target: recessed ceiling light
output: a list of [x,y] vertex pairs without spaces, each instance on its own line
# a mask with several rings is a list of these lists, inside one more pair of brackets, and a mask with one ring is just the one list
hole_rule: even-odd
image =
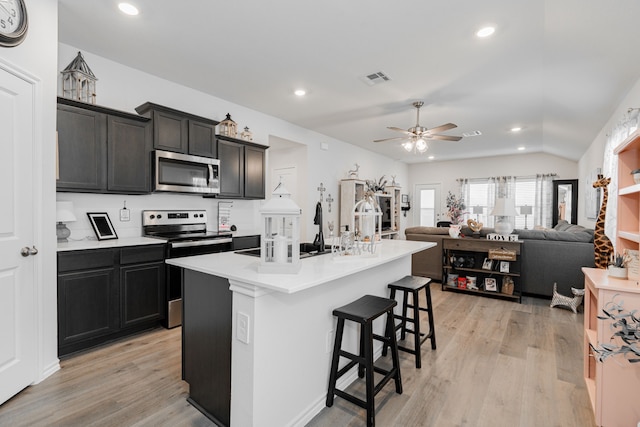
[[430,160],[433,160],[435,157],[432,155],[428,156],[429,161]]
[[295,95],[301,97],[306,95],[306,91],[303,89],[298,89],[294,91],[294,93]]
[[124,13],[128,15],[134,16],[139,14],[139,12],[137,8],[131,4],[129,3],[119,3],[118,6],[119,10]]
[[517,148],[519,151],[524,151],[525,149],[525,147],[523,146],[521,146]]
[[489,26],[482,28],[481,29],[477,31],[476,36],[482,38],[484,38],[492,35],[495,31],[495,27]]
[[522,130],[522,128],[520,127],[514,127],[510,129],[513,132],[518,132]]

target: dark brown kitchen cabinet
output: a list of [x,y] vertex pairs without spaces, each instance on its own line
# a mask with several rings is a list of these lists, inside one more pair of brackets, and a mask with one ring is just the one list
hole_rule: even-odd
[[220,193],[218,197],[225,198],[265,199],[265,152],[267,147],[234,138],[217,135],[218,155],[220,162]]
[[216,148],[215,127],[219,122],[216,121],[148,102],[136,108],[136,112],[152,119],[153,125],[153,147],[157,149],[206,157],[217,158]]
[[164,282],[164,260],[165,248],[164,244],[133,247],[68,251],[58,252],[58,351],[60,356],[88,348],[159,325],[165,315],[164,310],[165,291]]
[[57,191],[132,194],[142,194],[151,192],[151,130],[149,119],[124,112],[62,98],[58,98],[57,124],[58,138],[58,168]]

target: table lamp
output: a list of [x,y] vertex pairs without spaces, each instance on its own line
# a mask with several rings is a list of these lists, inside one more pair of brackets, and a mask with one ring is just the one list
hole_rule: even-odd
[[65,223],[68,222],[73,222],[77,220],[73,212],[73,203],[70,201],[56,201],[56,219],[57,223],[56,232],[58,242],[67,242],[69,237],[71,233],[67,227]]
[[532,206],[526,205],[520,207],[520,214],[525,216],[525,224],[524,228],[525,230],[528,229],[527,224],[527,216],[531,214],[532,214]]
[[478,205],[473,207],[473,214],[477,215],[476,216],[476,221],[479,221],[479,215],[482,215],[483,213],[483,207]]
[[518,215],[518,214],[515,208],[515,200],[508,198],[496,198],[493,211],[489,214],[496,217],[495,232],[505,236],[510,234],[513,230],[513,224],[510,218]]

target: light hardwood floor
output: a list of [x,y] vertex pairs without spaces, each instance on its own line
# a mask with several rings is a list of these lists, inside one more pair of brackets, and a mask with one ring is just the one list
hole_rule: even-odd
[[[381,426],[580,426],[593,426],[594,422],[582,376],[582,315],[558,308],[550,309],[548,300],[524,298],[522,304],[441,291],[438,283],[431,286],[436,324],[437,350],[433,351],[427,341],[422,347],[422,370],[415,369],[413,356],[400,351],[404,394],[397,395],[391,382],[376,397],[376,425]],[[213,426],[211,422],[186,402],[188,387],[181,379],[180,327],[170,330],[158,329],[63,360],[62,369],[38,385],[30,387],[0,407],[0,426]],[[332,408],[326,408],[309,423],[310,427],[364,425],[364,411],[337,397]],[[361,394],[363,385],[358,381],[349,388]]]

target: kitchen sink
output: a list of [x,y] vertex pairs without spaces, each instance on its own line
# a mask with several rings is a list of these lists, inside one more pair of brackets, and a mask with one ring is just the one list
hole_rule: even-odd
[[[321,252],[318,251],[316,246],[312,243],[300,243],[300,259],[331,253],[331,245],[325,245],[325,251]],[[253,248],[249,249],[245,249],[234,252],[237,254],[247,255],[251,256],[260,257],[260,248]]]

